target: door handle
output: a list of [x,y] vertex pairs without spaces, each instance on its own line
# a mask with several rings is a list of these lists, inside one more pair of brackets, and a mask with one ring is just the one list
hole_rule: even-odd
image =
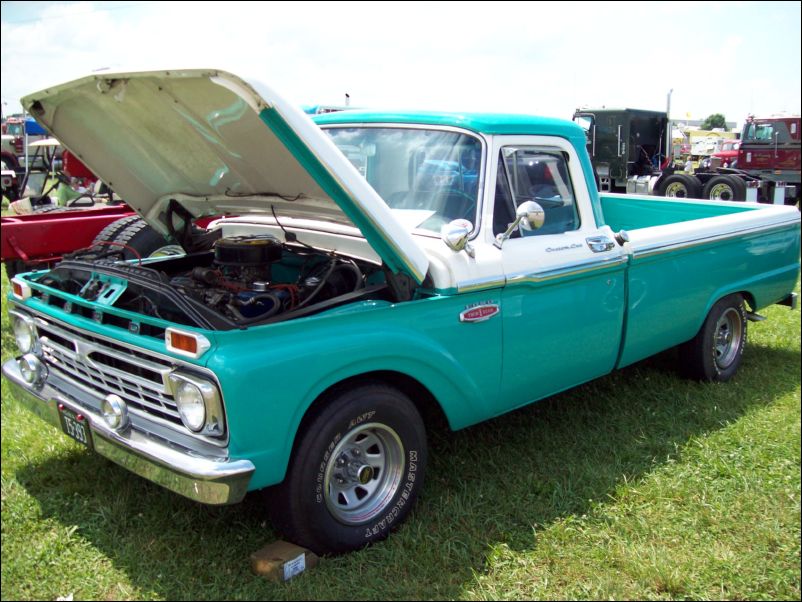
[[615,246],[614,242],[606,236],[597,236],[586,238],[586,242],[590,249],[595,253],[600,253],[612,250]]

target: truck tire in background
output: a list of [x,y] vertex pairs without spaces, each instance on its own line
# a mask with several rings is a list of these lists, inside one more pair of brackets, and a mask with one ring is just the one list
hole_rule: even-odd
[[287,539],[321,554],[340,553],[358,549],[388,536],[409,514],[422,487],[427,453],[425,429],[421,417],[412,401],[402,392],[381,382],[344,387],[328,398],[305,419],[298,434],[285,480],[280,484],[265,491],[272,523]]
[[681,198],[702,198],[702,184],[698,179],[690,175],[686,174],[675,173],[667,177],[658,185],[657,192],[658,196]]
[[116,235],[129,225],[141,219],[138,215],[131,215],[119,219],[110,223],[106,226],[97,234],[92,243],[92,246],[102,245],[105,243],[114,241]]
[[178,245],[169,243],[161,234],[154,230],[139,216],[135,215],[122,218],[108,225],[95,237],[92,246],[106,249],[118,248],[122,254],[124,259],[132,259],[184,254],[183,249]]
[[28,270],[26,262],[20,259],[13,259],[11,260],[7,260],[3,262],[4,264],[7,278],[10,282],[18,273],[23,272]]
[[744,181],[736,176],[732,175],[719,175],[710,179],[704,187],[703,192],[703,198],[711,200],[730,201],[744,201],[746,198],[746,185]]
[[694,338],[680,346],[680,358],[682,371],[685,376],[697,380],[709,382],[726,382],[732,378],[740,365],[747,336],[747,316],[743,296],[738,293],[723,298],[713,305],[700,330]]
[[4,165],[4,169],[14,170],[15,171],[19,169],[19,162],[15,155],[9,152],[0,152],[0,158]]

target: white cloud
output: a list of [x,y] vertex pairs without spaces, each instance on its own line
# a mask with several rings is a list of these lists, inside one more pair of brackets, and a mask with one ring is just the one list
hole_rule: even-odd
[[48,3],[32,18],[14,21],[15,3],[3,3],[2,40],[2,97],[14,109],[19,96],[100,68],[209,66],[227,68],[239,74],[256,75],[298,104],[341,103],[349,91],[355,105],[450,110],[533,112],[569,118],[579,104],[664,109],[668,90],[674,88],[672,115],[702,117],[721,111],[730,120],[742,120],[747,112],[800,111],[800,12],[798,3],[738,3],[524,2],[465,3],[315,2],[231,2],[221,3],[112,3],[98,2]]

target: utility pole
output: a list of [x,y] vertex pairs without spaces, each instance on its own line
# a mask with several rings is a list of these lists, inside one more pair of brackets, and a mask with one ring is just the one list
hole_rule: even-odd
[[671,97],[674,89],[670,89],[667,95],[667,106],[666,110],[667,120],[666,149],[666,156],[669,160],[669,166],[673,161],[673,123],[670,116],[671,104]]

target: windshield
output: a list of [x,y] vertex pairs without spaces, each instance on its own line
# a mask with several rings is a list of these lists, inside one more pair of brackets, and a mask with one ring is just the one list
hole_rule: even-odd
[[754,122],[746,124],[742,138],[744,141],[755,142],[771,142],[783,144],[791,142],[792,138],[791,135],[795,130],[795,124],[791,123],[792,127],[790,134],[787,122],[780,120],[768,122]]
[[438,233],[443,225],[455,219],[462,218],[476,224],[479,196],[482,153],[480,140],[466,134],[436,130],[382,127],[334,127],[325,129],[339,148],[379,194],[409,231],[419,230]]
[[574,122],[581,126],[585,130],[586,134],[591,128],[593,124],[593,116],[589,115],[574,115]]

